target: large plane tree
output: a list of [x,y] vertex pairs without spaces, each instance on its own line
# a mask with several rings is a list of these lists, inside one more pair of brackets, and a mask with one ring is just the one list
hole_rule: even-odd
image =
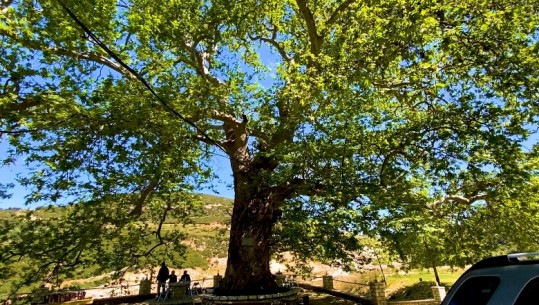
[[[331,0],[209,0],[110,0],[76,1],[3,0],[0,5],[0,112],[1,139],[10,145],[3,162],[23,162],[27,167],[18,181],[28,189],[28,202],[71,204],[69,217],[49,222],[39,218],[16,234],[4,227],[1,258],[5,263],[26,256],[43,261],[38,274],[48,274],[86,263],[92,255],[99,263],[120,266],[133,265],[157,249],[179,242],[181,236],[157,226],[142,226],[147,220],[161,225],[167,216],[184,217],[189,212],[190,194],[214,177],[212,163],[216,154],[228,157],[233,176],[234,201],[223,294],[275,289],[268,265],[272,252],[293,249],[302,256],[341,261],[357,246],[355,235],[370,228],[371,218],[412,202],[415,194],[425,194],[441,203],[481,204],[502,185],[506,188],[526,181],[525,149],[536,125],[539,83],[538,5],[535,1]],[[65,241],[61,247],[45,246],[40,237]],[[102,239],[116,242],[113,249],[102,244]],[[148,245],[145,232],[157,242]]]

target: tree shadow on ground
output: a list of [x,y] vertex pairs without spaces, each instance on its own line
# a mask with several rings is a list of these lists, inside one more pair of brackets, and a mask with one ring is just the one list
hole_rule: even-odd
[[334,296],[326,294],[313,292],[309,291],[304,292],[309,296],[309,304],[312,305],[353,305],[357,304],[354,301],[348,300]]

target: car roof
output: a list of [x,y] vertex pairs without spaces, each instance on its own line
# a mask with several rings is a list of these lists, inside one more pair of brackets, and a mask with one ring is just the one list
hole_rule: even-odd
[[520,259],[526,257],[535,257],[539,256],[539,253],[517,253],[513,254],[490,257],[482,260],[478,262],[468,269],[467,272],[475,270],[487,268],[508,266],[515,265],[528,265],[539,264],[539,259]]

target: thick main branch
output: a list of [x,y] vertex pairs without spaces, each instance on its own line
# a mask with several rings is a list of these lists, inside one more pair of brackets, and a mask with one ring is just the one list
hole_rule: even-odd
[[433,206],[437,206],[450,201],[456,202],[460,204],[469,205],[481,200],[486,200],[488,195],[484,194],[478,194],[473,196],[467,197],[459,195],[449,195],[444,197],[437,201],[432,204]]
[[322,36],[318,35],[317,29],[314,17],[311,11],[307,6],[306,0],[296,0],[299,9],[302,16],[305,21],[310,42],[311,50],[312,54],[317,55],[320,53],[322,42]]

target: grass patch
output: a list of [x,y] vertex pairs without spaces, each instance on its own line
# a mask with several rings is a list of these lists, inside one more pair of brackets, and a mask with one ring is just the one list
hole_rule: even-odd
[[[388,287],[395,286],[411,286],[422,281],[429,282],[435,282],[435,278],[434,273],[424,270],[413,270],[403,274],[398,273],[386,275],[386,279]],[[438,271],[441,282],[450,284],[452,285],[460,276],[465,271],[461,269],[450,271],[452,270],[448,268],[444,269]]]
[[182,267],[183,268],[195,268],[199,267],[205,269],[209,268],[208,267],[208,262],[205,257],[200,251],[196,251],[190,248],[187,248],[187,250],[185,254],[185,261]]
[[[400,273],[386,275],[387,286],[387,290],[391,300],[406,300],[425,299],[432,298],[431,286],[435,286],[435,277],[433,271],[423,270],[412,270],[404,274]],[[445,268],[440,268],[438,272],[442,285],[446,287],[446,292],[451,287],[464,271],[464,269],[452,269],[447,267]]]

